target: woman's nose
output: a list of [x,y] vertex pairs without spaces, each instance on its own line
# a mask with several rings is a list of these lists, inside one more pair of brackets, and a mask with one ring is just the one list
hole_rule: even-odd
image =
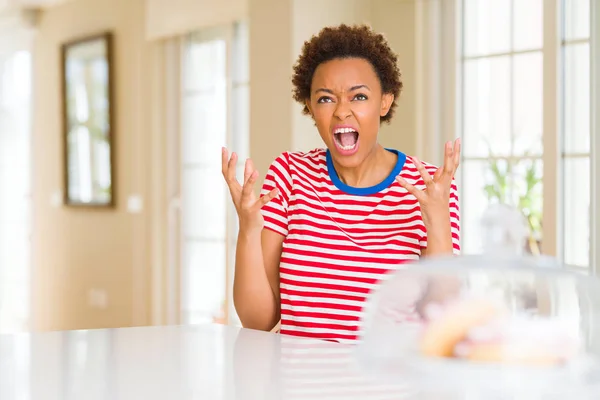
[[334,115],[341,120],[346,119],[351,113],[351,109],[349,103],[345,101],[340,101],[342,102],[339,102],[335,110]]

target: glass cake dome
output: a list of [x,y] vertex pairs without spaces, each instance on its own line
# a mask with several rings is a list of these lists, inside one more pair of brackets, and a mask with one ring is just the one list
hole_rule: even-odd
[[521,250],[527,233],[518,211],[503,206],[494,206],[487,211],[482,221],[484,225],[484,250],[481,255],[434,257],[407,265],[391,274],[370,296],[363,311],[363,324],[356,356],[361,367],[380,380],[402,381],[418,388],[423,398],[448,399],[469,398],[512,399],[516,398],[539,399],[591,398],[600,392],[600,279],[568,270],[551,257],[524,255]]

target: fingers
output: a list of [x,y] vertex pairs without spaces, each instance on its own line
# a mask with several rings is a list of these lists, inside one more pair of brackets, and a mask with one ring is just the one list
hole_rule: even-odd
[[460,161],[460,139],[457,139],[453,142],[447,142],[445,146],[445,153],[443,169],[444,174],[447,178],[452,179],[457,171]]
[[255,184],[259,174],[250,158],[245,161],[243,183],[241,186],[236,178],[237,153],[233,152],[230,158],[226,148],[222,148],[222,172],[230,189],[234,203],[238,212],[243,209],[247,212],[252,212],[257,211],[279,194],[278,190],[274,189],[257,200],[254,193]]
[[244,184],[249,179],[251,175],[255,170],[253,163],[251,159],[247,159],[245,163],[244,174]]
[[229,182],[233,183],[237,183],[236,172],[236,167],[238,159],[237,153],[233,152],[228,163],[227,177],[228,181]]
[[222,173],[225,178],[226,176],[226,175],[228,167],[228,159],[229,155],[228,151],[224,146],[222,149]]
[[422,178],[426,186],[430,186],[434,181],[432,176],[429,173],[421,162],[415,157],[413,157],[413,159],[414,163]]
[[424,192],[414,187],[413,185],[409,184],[406,180],[399,176],[396,176],[396,181],[405,189],[411,194],[416,197],[419,202],[423,201],[424,199]]
[[433,179],[436,183],[440,179],[444,172],[444,169],[442,168],[437,168],[433,176]]
[[[257,180],[259,175],[258,171],[254,167],[254,165],[251,159],[247,159],[245,164],[244,175],[244,181],[242,189],[242,204],[248,205],[248,203],[253,201],[254,197],[254,192],[255,184]],[[251,207],[254,205],[250,205]]]
[[238,184],[236,177],[236,173],[237,153],[233,152],[230,158],[226,148],[222,148],[222,173],[227,183],[231,188],[233,184]]
[[452,142],[447,142],[445,146],[445,155],[443,169],[445,174],[448,175],[453,175],[455,170],[454,159],[454,153],[453,149]]
[[460,165],[461,151],[461,142],[460,138],[458,139],[456,139],[454,143],[454,163],[457,170],[459,165]]
[[460,155],[461,143],[459,138],[453,142],[447,142],[445,148],[444,165],[436,170],[432,177],[420,160],[415,157],[412,158],[416,168],[420,174],[422,178],[427,190],[420,190],[409,184],[404,179],[399,176],[396,179],[400,185],[417,198],[419,202],[425,201],[430,194],[427,193],[444,192],[443,188],[450,187],[451,182],[458,168],[460,161]]
[[[242,204],[247,204],[248,200],[254,196],[254,186],[256,181],[258,177],[258,171],[254,170],[250,170],[247,166],[245,170],[245,175],[248,178],[244,182],[242,189],[241,200]],[[248,167],[248,162],[246,164]]]
[[263,196],[261,196],[259,200],[257,202],[257,206],[260,208],[265,205],[273,199],[279,194],[279,192],[277,188],[275,188],[268,193]]
[[243,186],[242,190],[241,201],[242,207],[251,212],[257,211],[277,196],[279,192],[277,188],[275,188],[266,194],[260,197],[257,201],[253,201],[254,197],[254,189],[256,181],[259,175],[258,171],[254,170],[252,162],[248,159],[246,171],[248,171],[248,177]]

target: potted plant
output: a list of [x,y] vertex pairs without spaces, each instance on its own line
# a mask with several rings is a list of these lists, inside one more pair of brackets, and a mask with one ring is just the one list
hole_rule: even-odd
[[526,245],[526,251],[536,255],[540,254],[541,248],[542,212],[542,176],[536,169],[536,159],[524,157],[518,161],[518,167],[524,167],[523,171],[515,171],[515,163],[509,160],[496,157],[490,152],[486,178],[487,184],[483,187],[489,203],[495,202],[516,207],[522,212],[527,221],[530,231]]

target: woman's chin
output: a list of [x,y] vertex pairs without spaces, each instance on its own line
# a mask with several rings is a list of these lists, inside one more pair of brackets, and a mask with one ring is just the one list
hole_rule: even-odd
[[342,146],[341,144],[334,140],[328,147],[331,154],[336,163],[344,167],[350,167],[359,165],[361,161],[360,152],[360,140],[357,140],[353,146]]
[[345,168],[350,169],[359,167],[363,163],[364,159],[359,152],[349,155],[342,155],[337,153],[335,149],[330,149],[332,157],[334,163],[337,168]]

